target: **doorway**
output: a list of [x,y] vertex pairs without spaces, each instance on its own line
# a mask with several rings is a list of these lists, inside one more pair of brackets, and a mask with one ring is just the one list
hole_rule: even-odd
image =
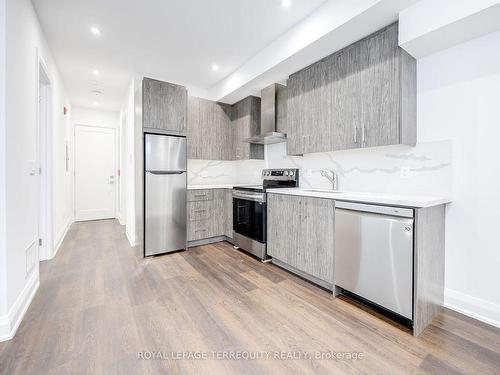
[[[52,117],[51,108],[51,83],[45,63],[39,57],[38,66],[38,109],[37,138],[38,170],[33,172],[38,174],[38,188],[39,194],[38,199],[39,203],[38,208],[38,236],[39,240],[38,247],[38,256],[36,259],[44,260],[51,259],[53,255],[52,236],[52,229],[51,210],[52,204],[51,185],[51,151],[51,121]],[[36,260],[31,259],[34,266]]]
[[117,170],[115,129],[82,125],[75,125],[75,221],[82,221],[116,218],[116,203],[117,191],[116,170]]

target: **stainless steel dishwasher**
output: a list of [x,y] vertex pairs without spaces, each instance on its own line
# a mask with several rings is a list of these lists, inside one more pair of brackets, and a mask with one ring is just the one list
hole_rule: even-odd
[[381,307],[413,321],[413,251],[414,213],[412,209],[343,202],[336,202],[335,229],[335,284],[339,287]]

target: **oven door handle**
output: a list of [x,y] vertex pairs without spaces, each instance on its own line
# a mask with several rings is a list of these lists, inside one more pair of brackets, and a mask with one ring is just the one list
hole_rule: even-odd
[[257,202],[264,203],[265,201],[265,195],[263,194],[257,194],[255,195],[242,193],[233,191],[233,198],[244,200]]

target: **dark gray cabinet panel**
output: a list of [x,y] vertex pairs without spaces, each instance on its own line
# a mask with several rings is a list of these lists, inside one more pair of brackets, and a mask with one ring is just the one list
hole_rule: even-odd
[[288,154],[298,154],[398,144],[416,145],[416,61],[398,46],[398,26],[394,24],[290,76],[287,86],[288,95],[286,128],[288,140]]
[[267,251],[269,255],[294,269],[332,285],[334,280],[334,216],[335,205],[334,200],[276,194],[268,194],[268,234]]
[[257,145],[246,142],[244,140],[260,133],[260,121],[261,113],[260,98],[250,96],[233,105],[232,110],[233,151],[232,155],[234,160],[256,159],[264,159],[264,147],[261,145]]
[[142,81],[143,87],[143,128],[146,130],[180,134],[185,134],[186,130],[187,104],[187,91],[185,87],[166,82],[145,78]]

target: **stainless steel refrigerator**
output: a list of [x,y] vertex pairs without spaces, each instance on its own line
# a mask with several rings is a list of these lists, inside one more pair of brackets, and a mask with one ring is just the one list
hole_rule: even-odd
[[149,256],[181,250],[186,248],[187,240],[187,215],[186,211],[187,187],[187,159],[186,138],[174,136],[149,134],[145,134],[145,168],[144,189],[145,193],[144,216],[144,255]]

